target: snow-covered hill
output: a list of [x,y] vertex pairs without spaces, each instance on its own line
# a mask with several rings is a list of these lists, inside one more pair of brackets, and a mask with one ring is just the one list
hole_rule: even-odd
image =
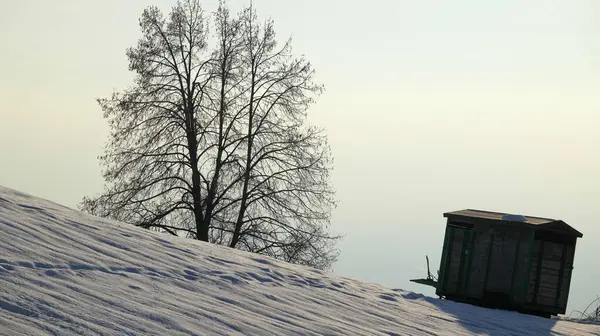
[[94,217],[0,186],[0,335],[304,335],[464,335],[477,334],[500,335],[600,335],[600,327],[528,316],[510,312],[489,310],[426,297],[402,290],[395,290],[273,260],[259,256],[191,240],[173,237]]

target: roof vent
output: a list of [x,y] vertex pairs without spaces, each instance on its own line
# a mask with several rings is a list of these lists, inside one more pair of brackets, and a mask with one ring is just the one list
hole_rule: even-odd
[[515,215],[507,214],[502,216],[502,220],[504,221],[521,222],[528,222],[528,221],[527,217],[520,215]]

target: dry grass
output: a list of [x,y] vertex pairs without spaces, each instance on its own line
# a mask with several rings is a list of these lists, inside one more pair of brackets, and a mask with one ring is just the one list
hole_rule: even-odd
[[576,310],[571,312],[568,317],[564,318],[564,320],[567,320],[582,323],[587,323],[600,324],[600,295],[588,305],[584,311],[580,311]]

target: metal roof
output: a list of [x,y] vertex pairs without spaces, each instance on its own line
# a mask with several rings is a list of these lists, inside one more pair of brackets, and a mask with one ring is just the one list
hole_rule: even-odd
[[[506,215],[510,215],[512,214],[504,213],[487,211],[470,209],[461,210],[445,213],[444,216],[450,215],[467,217],[487,219],[496,220],[503,220],[502,217]],[[523,216],[527,219],[526,223],[535,225],[551,223],[558,221],[555,219],[538,217],[530,216]]]
[[[505,221],[502,216],[510,215],[514,215],[512,214],[480,210],[470,209],[466,209],[450,212],[444,213],[444,217],[454,216],[484,219],[492,220]],[[582,237],[582,233],[581,233],[563,221],[555,219],[531,216],[523,216],[527,220],[523,223],[534,225],[542,225],[551,224],[552,227],[557,226],[564,228],[574,233],[577,237]]]

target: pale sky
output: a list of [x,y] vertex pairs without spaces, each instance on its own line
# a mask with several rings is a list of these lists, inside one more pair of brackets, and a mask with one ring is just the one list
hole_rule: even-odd
[[[340,204],[334,213],[333,229],[346,235],[341,244],[341,256],[334,273],[433,296],[433,289],[407,281],[425,275],[425,253],[431,257],[433,273],[438,269],[445,223],[442,213],[467,207],[563,219],[585,235],[578,242],[568,310],[582,309],[600,293],[600,134],[596,130],[600,122],[600,21],[600,2],[593,0],[466,1],[336,0],[253,0],[260,17],[272,16],[280,41],[292,35],[295,53],[304,53],[317,69],[317,78],[327,89],[308,113],[311,122],[326,127],[335,158],[333,181]],[[175,0],[110,0],[96,1],[64,0],[4,0],[0,4],[0,184],[74,207],[83,196],[101,192],[103,184],[96,156],[101,155],[108,129],[95,100],[131,83],[124,50],[139,39],[138,19],[144,7],[154,4],[168,10]],[[215,9],[216,0],[205,0],[206,11]],[[229,0],[233,10],[243,1]]]

